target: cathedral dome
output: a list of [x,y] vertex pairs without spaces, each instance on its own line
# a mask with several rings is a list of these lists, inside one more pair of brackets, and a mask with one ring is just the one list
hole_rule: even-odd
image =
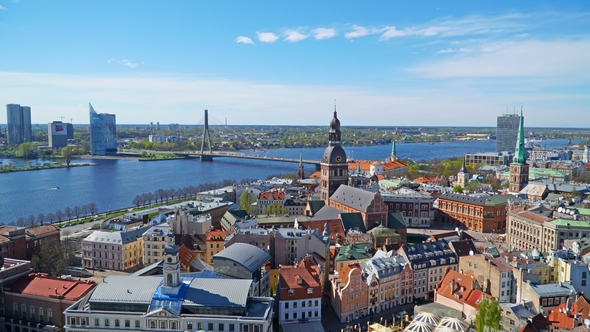
[[330,132],[340,132],[340,122],[338,118],[337,117],[337,113],[338,112],[334,111],[334,116],[330,123]]
[[323,163],[334,164],[343,164],[347,163],[346,158],[346,154],[344,150],[341,146],[337,145],[338,146],[328,146],[325,151],[321,162]]

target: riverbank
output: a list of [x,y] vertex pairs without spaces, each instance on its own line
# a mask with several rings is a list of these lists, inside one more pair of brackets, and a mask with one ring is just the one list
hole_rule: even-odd
[[56,164],[45,165],[39,166],[21,166],[8,168],[8,169],[4,168],[0,168],[0,173],[10,173],[19,172],[32,171],[45,170],[54,169],[69,168],[87,166],[96,166],[96,163],[70,163],[70,165]]

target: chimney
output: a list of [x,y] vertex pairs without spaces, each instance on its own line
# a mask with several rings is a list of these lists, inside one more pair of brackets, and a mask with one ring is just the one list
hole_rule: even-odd
[[453,279],[451,279],[450,283],[451,293],[452,295],[455,291],[455,280]]

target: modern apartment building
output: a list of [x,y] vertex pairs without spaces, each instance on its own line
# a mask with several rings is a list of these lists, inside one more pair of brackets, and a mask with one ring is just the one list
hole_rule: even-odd
[[117,153],[116,128],[116,117],[114,114],[98,113],[94,110],[91,104],[89,104],[90,128],[90,146],[92,155],[111,155]]
[[17,145],[26,142],[32,142],[31,116],[31,108],[28,106],[22,106],[18,104],[7,104],[7,125],[8,129],[7,136],[9,145]]
[[61,122],[62,121],[55,121],[48,124],[48,146],[52,148],[59,148],[67,146],[67,141],[70,135],[68,130],[74,127],[70,124]]

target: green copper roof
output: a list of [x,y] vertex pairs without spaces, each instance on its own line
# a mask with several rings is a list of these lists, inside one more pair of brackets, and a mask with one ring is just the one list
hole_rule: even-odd
[[515,164],[524,165],[526,162],[526,152],[524,140],[524,118],[521,109],[521,112],[517,142],[515,153],[515,155],[513,159],[513,163]]
[[372,256],[371,244],[367,243],[356,243],[346,246],[342,246],[339,250],[337,256],[335,257],[335,261],[360,260],[370,259]]
[[557,226],[563,226],[582,227],[586,227],[590,228],[590,222],[586,221],[573,220],[563,219],[555,219],[551,221],[549,221],[549,222]]

